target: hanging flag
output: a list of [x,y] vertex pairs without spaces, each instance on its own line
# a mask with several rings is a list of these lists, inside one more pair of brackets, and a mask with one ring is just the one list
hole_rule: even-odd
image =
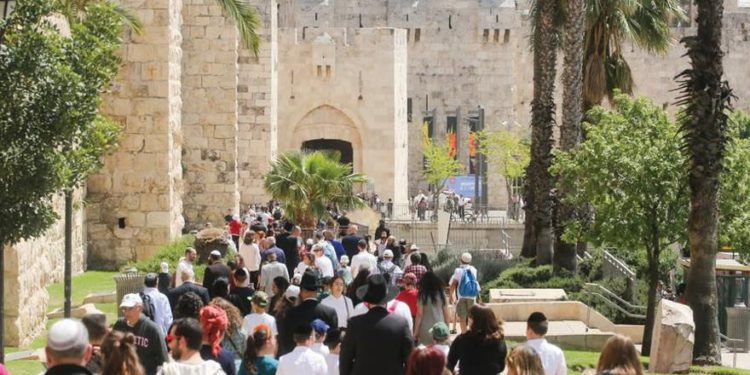
[[454,160],[457,156],[457,116],[447,116],[447,137],[448,153]]

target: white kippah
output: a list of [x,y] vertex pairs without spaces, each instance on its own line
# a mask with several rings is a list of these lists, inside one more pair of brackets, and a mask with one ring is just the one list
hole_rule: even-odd
[[64,319],[54,324],[53,324],[48,333],[48,338],[47,347],[54,351],[65,351],[70,349],[88,344],[89,340],[89,336],[85,327],[80,321],[71,319]]

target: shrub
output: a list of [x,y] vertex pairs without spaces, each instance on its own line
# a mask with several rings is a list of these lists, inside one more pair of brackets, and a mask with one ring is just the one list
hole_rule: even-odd
[[468,250],[456,250],[448,248],[444,248],[429,260],[433,272],[447,284],[452,276],[454,271],[459,265],[459,258],[462,253],[468,251],[472,256],[472,265],[478,270],[478,281],[480,285],[496,278],[505,270],[511,268],[516,265],[519,261],[499,258],[497,253],[488,251]]

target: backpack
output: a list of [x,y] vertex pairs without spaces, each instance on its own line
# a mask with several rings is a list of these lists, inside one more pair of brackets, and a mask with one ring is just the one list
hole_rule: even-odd
[[474,297],[478,296],[479,292],[479,285],[477,280],[470,268],[466,267],[459,283],[458,292],[461,297]]
[[392,280],[394,272],[397,266],[394,263],[389,269],[385,269],[382,264],[381,262],[379,265],[378,263],[378,268],[380,272],[388,283],[392,283]]
[[142,313],[146,316],[152,321],[155,321],[155,306],[152,299],[150,295],[143,293],[145,292],[140,292],[139,294],[143,302],[143,306]]

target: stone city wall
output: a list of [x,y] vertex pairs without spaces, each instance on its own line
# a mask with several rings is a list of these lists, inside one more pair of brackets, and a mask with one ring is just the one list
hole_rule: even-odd
[[[46,286],[52,283],[62,281],[64,274],[64,240],[65,236],[64,211],[64,197],[60,194],[53,197],[53,204],[60,219],[40,237],[18,243],[12,246],[6,246],[4,250],[5,271],[3,275],[4,281],[4,322],[5,344],[9,346],[26,346],[45,329],[49,298]],[[84,190],[76,190],[73,199],[73,234],[72,270],[73,274],[82,273],[86,268],[85,245],[86,241],[85,220],[85,211],[81,207]]]
[[99,269],[114,269],[130,260],[146,258],[154,254],[158,247],[169,242],[180,234],[184,223],[182,218],[181,115],[181,37],[180,29],[182,0],[162,0],[156,1],[128,0],[121,2],[144,23],[144,33],[140,35],[129,32],[122,52],[123,66],[110,94],[105,98],[103,111],[122,124],[123,132],[118,150],[104,158],[104,167],[88,179],[87,229],[89,238],[88,261],[90,266]]
[[259,31],[261,38],[260,50],[256,58],[250,50],[240,49],[237,93],[238,105],[238,162],[239,186],[241,206],[245,208],[248,204],[266,202],[268,197],[263,188],[263,178],[277,152],[278,69],[278,23],[277,2],[273,0],[259,0],[253,2],[256,6],[262,21],[262,27]]

